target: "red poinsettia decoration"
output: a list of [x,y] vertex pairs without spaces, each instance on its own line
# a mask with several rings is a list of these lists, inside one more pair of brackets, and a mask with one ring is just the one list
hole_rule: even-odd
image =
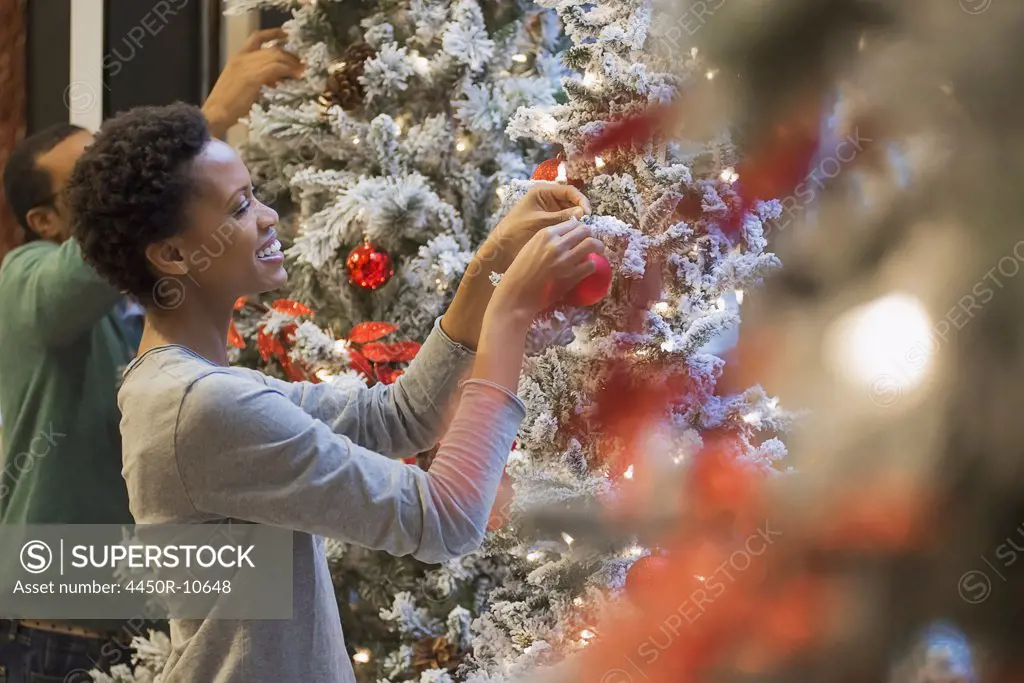
[[[245,349],[245,344],[244,339],[236,327],[234,320],[232,320],[229,327],[227,339],[228,345],[238,349]],[[248,298],[243,296],[237,299],[234,305],[234,310],[239,311],[247,304]]]
[[392,363],[404,363],[412,360],[421,347],[420,343],[411,341],[383,342],[379,340],[396,331],[398,327],[390,323],[382,322],[363,322],[353,327],[346,338],[349,343],[348,351],[351,366],[366,377],[371,383],[376,382],[391,384],[403,373],[403,369],[394,367]]
[[[347,337],[350,365],[371,383],[391,384],[405,371],[394,364],[410,362],[422,345],[412,341],[385,342],[380,340],[398,330],[398,326],[385,322],[364,322],[354,326]],[[257,331],[257,349],[265,363],[275,358],[290,381],[310,381],[317,384],[321,381],[315,374],[291,358],[289,352],[294,342],[294,336],[299,324],[297,320],[283,323],[274,331],[264,324]],[[278,299],[269,306],[259,306],[266,312],[275,311],[296,318],[303,317],[314,318],[314,312],[302,303],[288,299]],[[245,348],[245,341],[232,320],[228,333],[228,344],[239,349]],[[249,304],[247,297],[240,297],[235,304],[235,311],[240,310]]]
[[[275,358],[281,366],[286,376],[292,381],[305,381],[320,382],[317,378],[290,358],[289,353],[298,324],[294,322],[288,322],[281,325],[276,332],[271,332],[265,324],[260,327],[257,333],[257,348],[264,361]],[[275,311],[297,318],[301,316],[314,317],[313,311],[301,303],[287,299],[276,299],[269,307],[259,304],[250,304],[247,297],[241,297],[234,303],[234,310],[238,311],[249,305],[258,305],[264,312]],[[235,348],[244,349],[246,345],[245,340],[232,320],[228,330],[227,344]]]
[[[295,322],[288,322],[279,326],[276,333],[269,330],[267,325],[260,326],[257,336],[257,347],[264,361],[268,361],[272,358],[276,358],[289,380],[294,381],[310,381],[316,383],[320,382],[318,378],[290,358],[289,351],[293,343],[295,331],[299,325]],[[287,299],[278,299],[271,304],[270,309],[297,318],[301,316],[313,317],[314,313],[310,308],[298,302]]]

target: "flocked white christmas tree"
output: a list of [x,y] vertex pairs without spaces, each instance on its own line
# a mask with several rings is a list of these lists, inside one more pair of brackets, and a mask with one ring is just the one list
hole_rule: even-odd
[[[409,666],[432,664],[423,636],[468,643],[472,654],[457,667],[433,658],[438,669],[423,672],[420,681],[529,679],[534,668],[555,664],[599,637],[602,614],[609,600],[621,600],[627,570],[650,551],[629,534],[602,542],[574,537],[573,522],[626,505],[638,480],[658,483],[644,491],[665,496],[667,512],[676,501],[682,477],[707,432],[731,434],[734,459],[766,474],[777,473],[787,450],[776,437],[792,420],[759,386],[731,396],[715,392],[725,361],[709,352],[712,343],[738,325],[737,311],[728,305],[780,263],[766,249],[765,224],[781,214],[778,201],[743,202],[737,193],[736,157],[726,130],[684,145],[663,139],[592,152],[592,144],[622,122],[673,100],[689,78],[713,79],[714,71],[689,50],[683,78],[646,44],[652,21],[650,3],[634,0],[585,3],[575,0],[543,0],[537,4],[557,10],[572,43],[564,58],[576,75],[564,81],[567,103],[519,110],[507,129],[513,139],[532,139],[560,147],[561,155],[537,175],[582,186],[594,209],[586,222],[605,243],[615,275],[610,295],[585,311],[555,310],[550,320],[575,320],[571,344],[550,346],[529,359],[518,391],[529,411],[507,469],[508,500],[501,502],[504,524],[488,537],[482,550],[428,575],[429,588],[399,595],[388,614],[409,637],[397,655],[391,681],[409,680]],[[439,590],[458,595],[461,586],[473,585],[483,566],[501,568],[500,582],[487,594],[474,620],[460,604],[443,620],[422,596]],[[529,188],[530,181],[512,181],[503,198],[507,209]]]

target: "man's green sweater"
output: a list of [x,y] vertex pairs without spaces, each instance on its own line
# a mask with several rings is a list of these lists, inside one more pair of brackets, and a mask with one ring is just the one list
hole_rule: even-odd
[[114,309],[122,295],[84,262],[78,243],[73,238],[60,244],[32,241],[6,254],[0,271],[0,412],[3,416],[3,461],[0,476],[0,522],[7,524],[132,524],[125,483],[121,475],[121,443],[116,395],[124,366],[131,360],[138,345],[138,334],[127,329]]

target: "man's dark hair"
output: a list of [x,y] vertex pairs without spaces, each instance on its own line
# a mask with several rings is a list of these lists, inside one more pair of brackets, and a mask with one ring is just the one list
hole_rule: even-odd
[[70,124],[57,124],[24,139],[15,146],[4,169],[3,182],[4,193],[14,215],[24,230],[26,241],[32,241],[40,237],[31,230],[26,216],[31,209],[52,203],[55,194],[51,175],[37,164],[38,157],[48,152],[69,137],[80,132],[85,132],[84,128]]
[[189,166],[211,139],[206,120],[199,108],[182,103],[156,107],[139,107],[120,114],[105,123],[76,166],[67,185],[67,196],[71,211],[74,235],[80,243],[85,258],[103,276],[120,289],[136,297],[145,305],[154,302],[157,281],[145,256],[146,246],[176,234],[184,228],[188,201],[196,191]]

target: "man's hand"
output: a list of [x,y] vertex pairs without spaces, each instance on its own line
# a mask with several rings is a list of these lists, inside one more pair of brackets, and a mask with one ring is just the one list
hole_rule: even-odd
[[477,275],[481,271],[503,273],[511,264],[520,251],[539,230],[568,220],[590,214],[591,208],[588,199],[574,186],[555,183],[538,183],[531,188],[498,225],[480,248],[469,267],[468,274]]
[[286,33],[281,29],[268,29],[254,32],[247,40],[241,50],[230,58],[203,106],[203,111],[208,121],[211,133],[214,137],[223,138],[227,132],[240,118],[248,113],[259,94],[261,87],[272,85],[284,78],[296,78],[302,75],[304,67],[298,57],[277,47],[262,48],[263,43],[286,38]]

